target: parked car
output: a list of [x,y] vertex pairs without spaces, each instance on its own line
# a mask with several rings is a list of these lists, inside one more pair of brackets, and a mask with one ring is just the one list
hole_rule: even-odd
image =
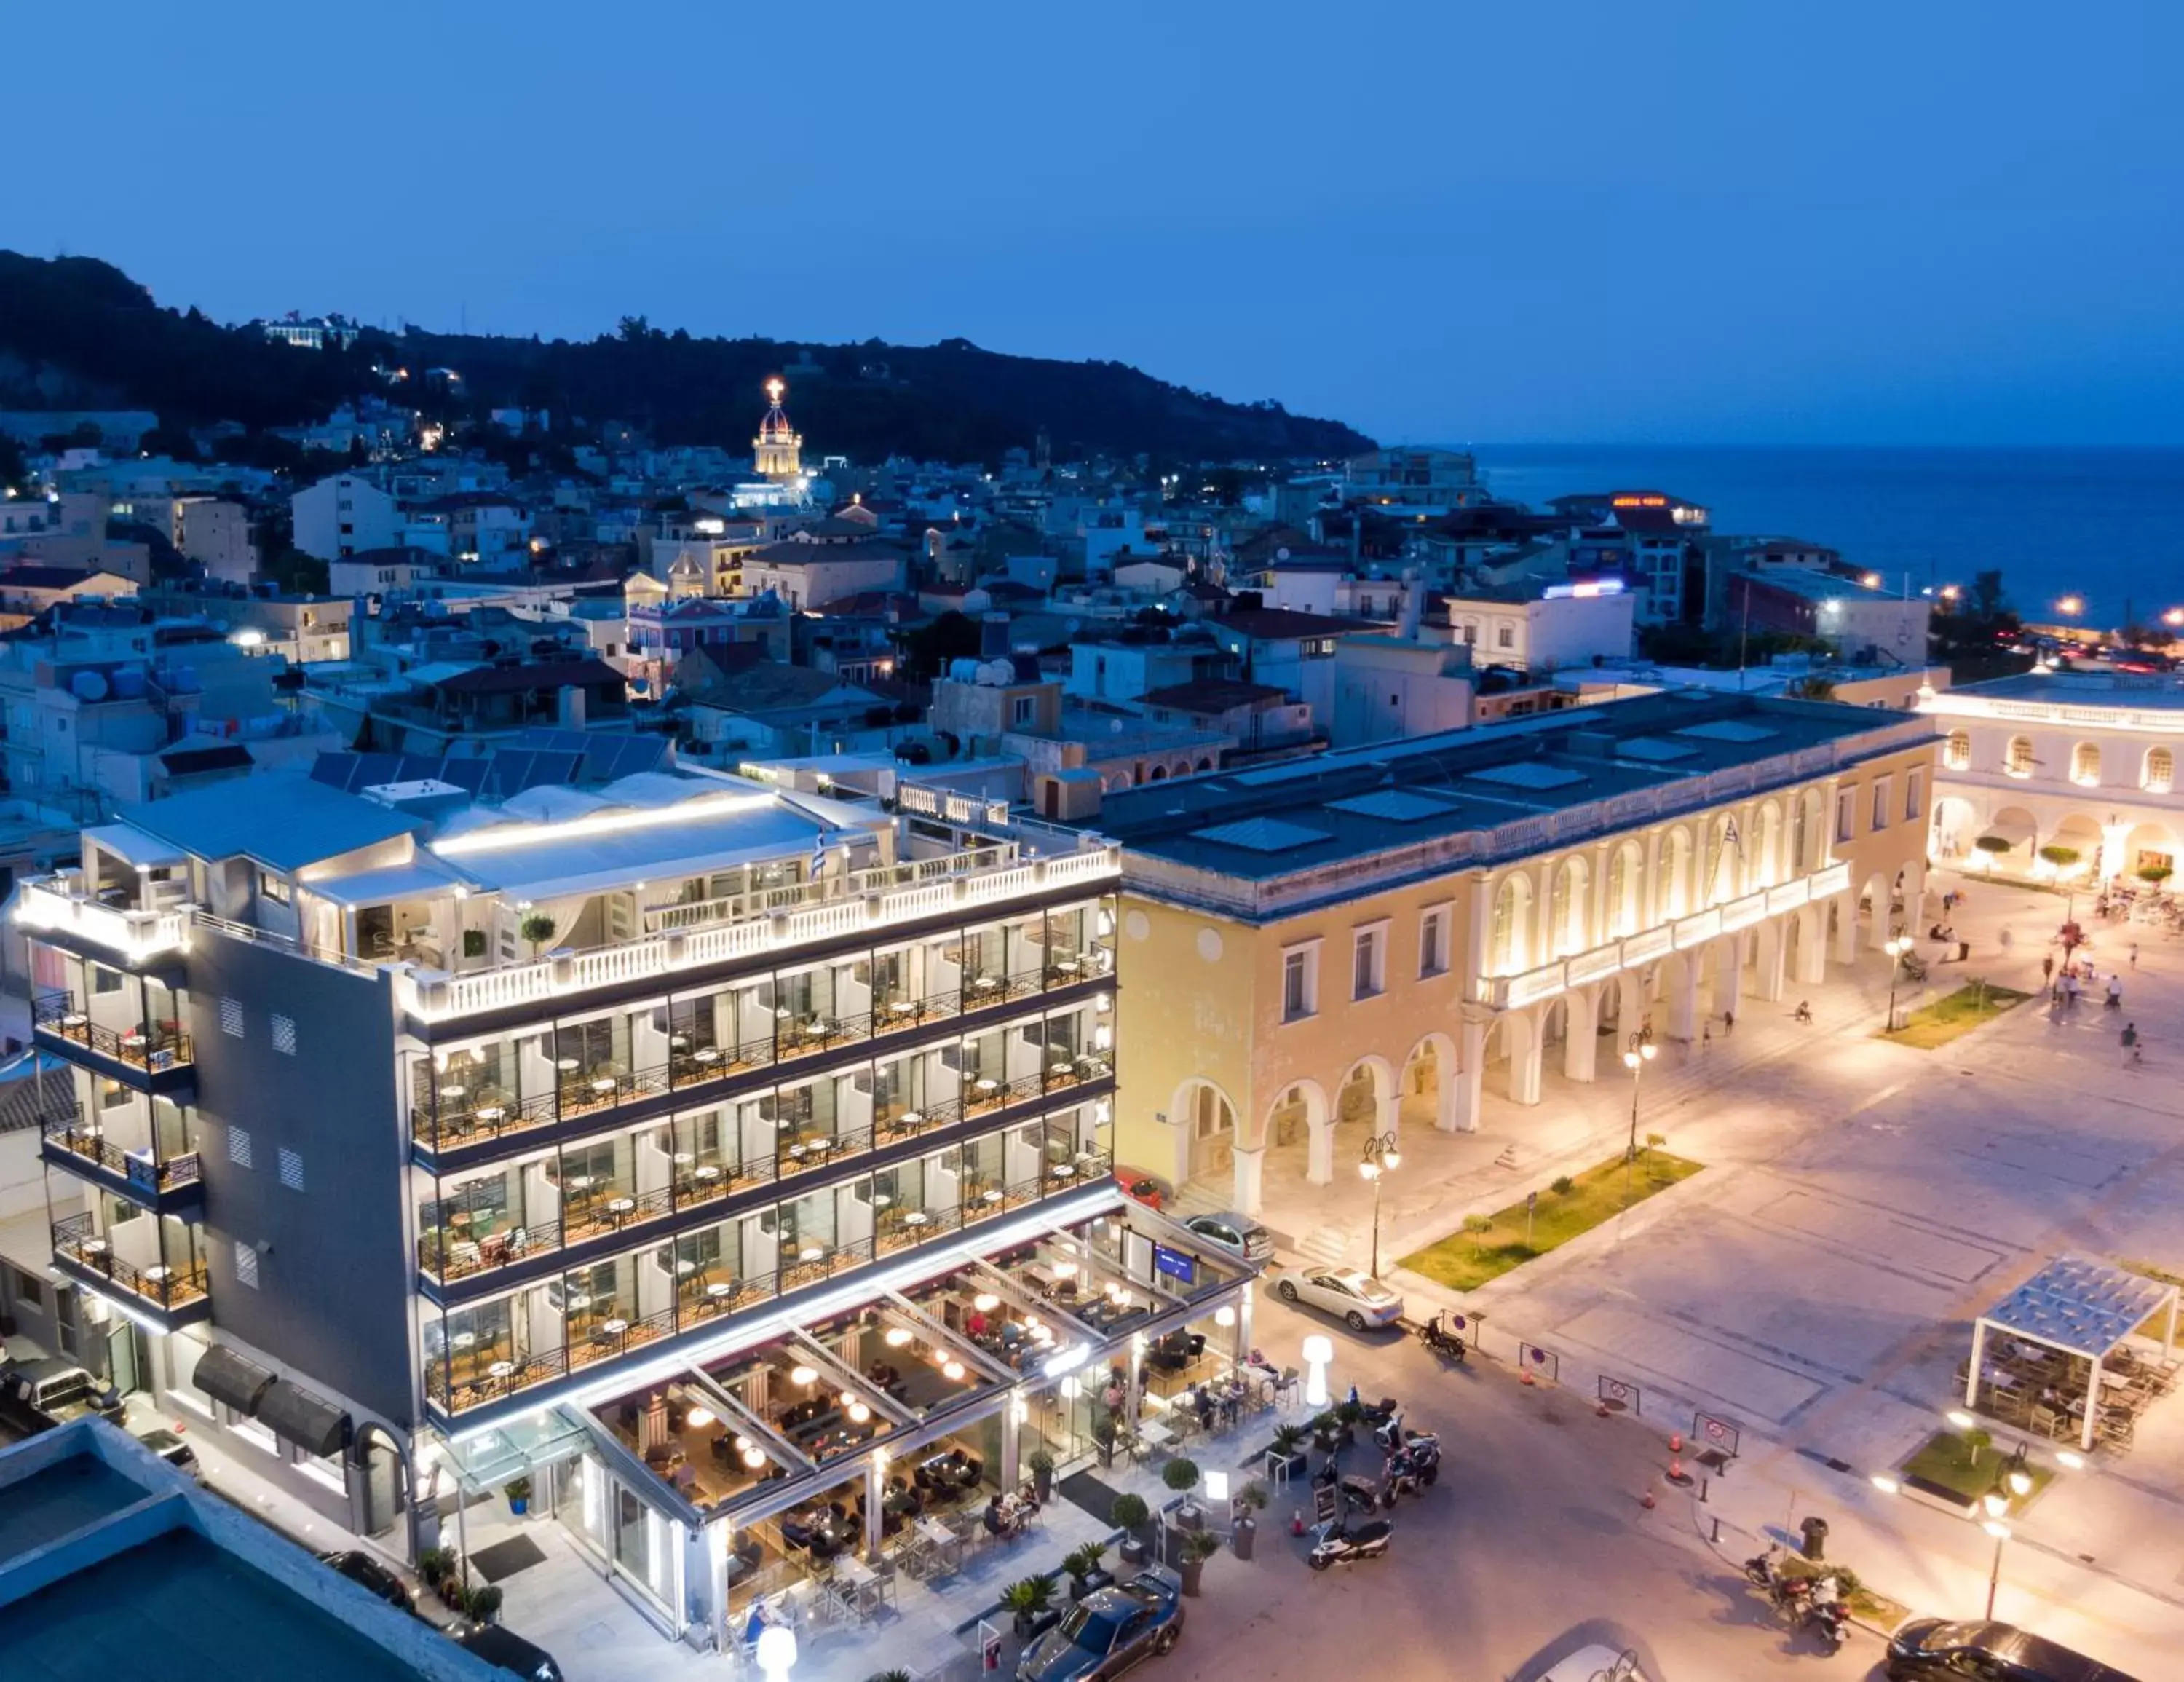
[[1162,1209],[1169,1192],[1167,1187],[1159,1178],[1133,1167],[1117,1165],[1113,1171],[1119,1187],[1127,1195],[1154,1210]]
[[1886,1672],[1890,1682],[1962,1682],[1964,1678],[1993,1678],[1997,1682],[2133,1682],[2126,1674],[2012,1625],[1997,1622],[1951,1622],[1928,1618],[1904,1624],[1891,1639]]
[[359,1549],[320,1553],[319,1558],[339,1573],[396,1607],[414,1612],[415,1609],[413,1594],[406,1582],[387,1565],[373,1556]]
[[1634,1650],[1621,1650],[1602,1644],[1591,1644],[1569,1655],[1529,1682],[1650,1682]]
[[1233,1211],[1191,1216],[1184,1222],[1187,1228],[1224,1251],[1250,1262],[1262,1263],[1272,1260],[1273,1250],[1273,1239],[1266,1228],[1243,1214]]
[[125,1409],[119,1393],[104,1385],[83,1367],[62,1357],[43,1357],[13,1364],[0,1374],[0,1418],[28,1434],[44,1431],[72,1419],[93,1414],[119,1423]]
[[136,1440],[170,1464],[193,1477],[202,1477],[202,1473],[193,1450],[177,1433],[163,1426],[136,1433]]
[[1056,1627],[1040,1637],[1022,1657],[1017,1672],[1018,1682],[1100,1682],[1117,1676],[1149,1656],[1164,1655],[1176,1645],[1184,1621],[1180,1578],[1171,1571],[1156,1568],[1140,1573],[1125,1583],[1096,1590],[1071,1607]]
[[1403,1316],[1403,1304],[1400,1295],[1377,1279],[1357,1269],[1284,1269],[1273,1275],[1273,1288],[1284,1301],[1310,1307],[1340,1317],[1356,1332],[1390,1325]]
[[542,1649],[499,1624],[471,1624],[449,1633],[458,1645],[499,1668],[531,1682],[563,1682],[562,1674],[554,1660]]

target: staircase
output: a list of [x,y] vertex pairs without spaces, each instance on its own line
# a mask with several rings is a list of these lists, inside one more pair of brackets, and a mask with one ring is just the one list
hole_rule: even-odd
[[1307,1264],[1325,1267],[1340,1266],[1346,1259],[1350,1244],[1350,1235],[1339,1227],[1322,1226],[1306,1233],[1295,1246],[1300,1255]]
[[1224,1212],[1231,1206],[1224,1195],[1225,1186],[1192,1180],[1178,1187],[1173,1197],[1164,1201],[1164,1211],[1183,1219],[1194,1215]]

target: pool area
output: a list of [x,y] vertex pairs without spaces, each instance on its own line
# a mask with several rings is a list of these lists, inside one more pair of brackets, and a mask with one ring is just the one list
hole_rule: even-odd
[[139,1484],[98,1459],[86,1456],[64,1461],[0,1490],[0,1561],[34,1551],[145,1499],[146,1492]]

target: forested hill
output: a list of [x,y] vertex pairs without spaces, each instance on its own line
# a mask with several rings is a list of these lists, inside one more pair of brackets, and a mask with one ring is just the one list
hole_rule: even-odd
[[0,250],[0,407],[153,409],[170,427],[231,419],[255,427],[316,420],[345,397],[388,389],[373,367],[454,368],[461,382],[443,392],[414,376],[400,389],[421,407],[549,409],[557,420],[625,420],[647,428],[659,443],[710,443],[746,451],[763,404],[762,380],[780,372],[792,382],[789,410],[810,451],[870,461],[888,454],[989,462],[1046,428],[1056,459],[1106,453],[1180,460],[1338,456],[1370,448],[1371,440],[1340,423],[1291,415],[1274,404],[1239,404],[1165,383],[1118,362],[1063,362],[991,353],[958,338],[930,347],[790,345],[764,339],[699,338],[625,320],[616,332],[587,343],[428,333],[413,327],[398,338],[369,331],[348,352],[300,351],[188,311],[159,308],[147,290],[111,265],[90,259],[37,259]]

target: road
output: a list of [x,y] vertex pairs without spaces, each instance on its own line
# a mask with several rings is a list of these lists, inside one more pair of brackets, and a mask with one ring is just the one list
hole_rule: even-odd
[[[1810,1632],[1791,1633],[1741,1578],[1741,1554],[1712,1553],[1698,1541],[1687,1496],[1644,1511],[1636,1496],[1660,1462],[1658,1438],[1633,1421],[1599,1418],[1580,1395],[1522,1387],[1506,1368],[1485,1362],[1448,1372],[1413,1339],[1350,1332],[1268,1298],[1258,1310],[1256,1338],[1269,1352],[1290,1351],[1307,1332],[1329,1332],[1337,1349],[1333,1385],[1401,1400],[1410,1427],[1440,1433],[1446,1458],[1438,1486],[1396,1510],[1396,1543],[1386,1558],[1312,1574],[1286,1522],[1300,1496],[1274,1491],[1252,1562],[1223,1553],[1208,1565],[1184,1643],[1162,1667],[1159,1682],[1246,1676],[1270,1682],[1340,1682],[1368,1664],[1376,1682],[1475,1682],[1532,1676],[1590,1639],[1639,1649],[1649,1682],[1735,1682],[1809,1670],[1826,1656]],[[1827,1672],[1844,1679],[1880,1677],[1881,1643],[1861,1631]],[[1377,1468],[1370,1449],[1351,1451],[1357,1470]]]

